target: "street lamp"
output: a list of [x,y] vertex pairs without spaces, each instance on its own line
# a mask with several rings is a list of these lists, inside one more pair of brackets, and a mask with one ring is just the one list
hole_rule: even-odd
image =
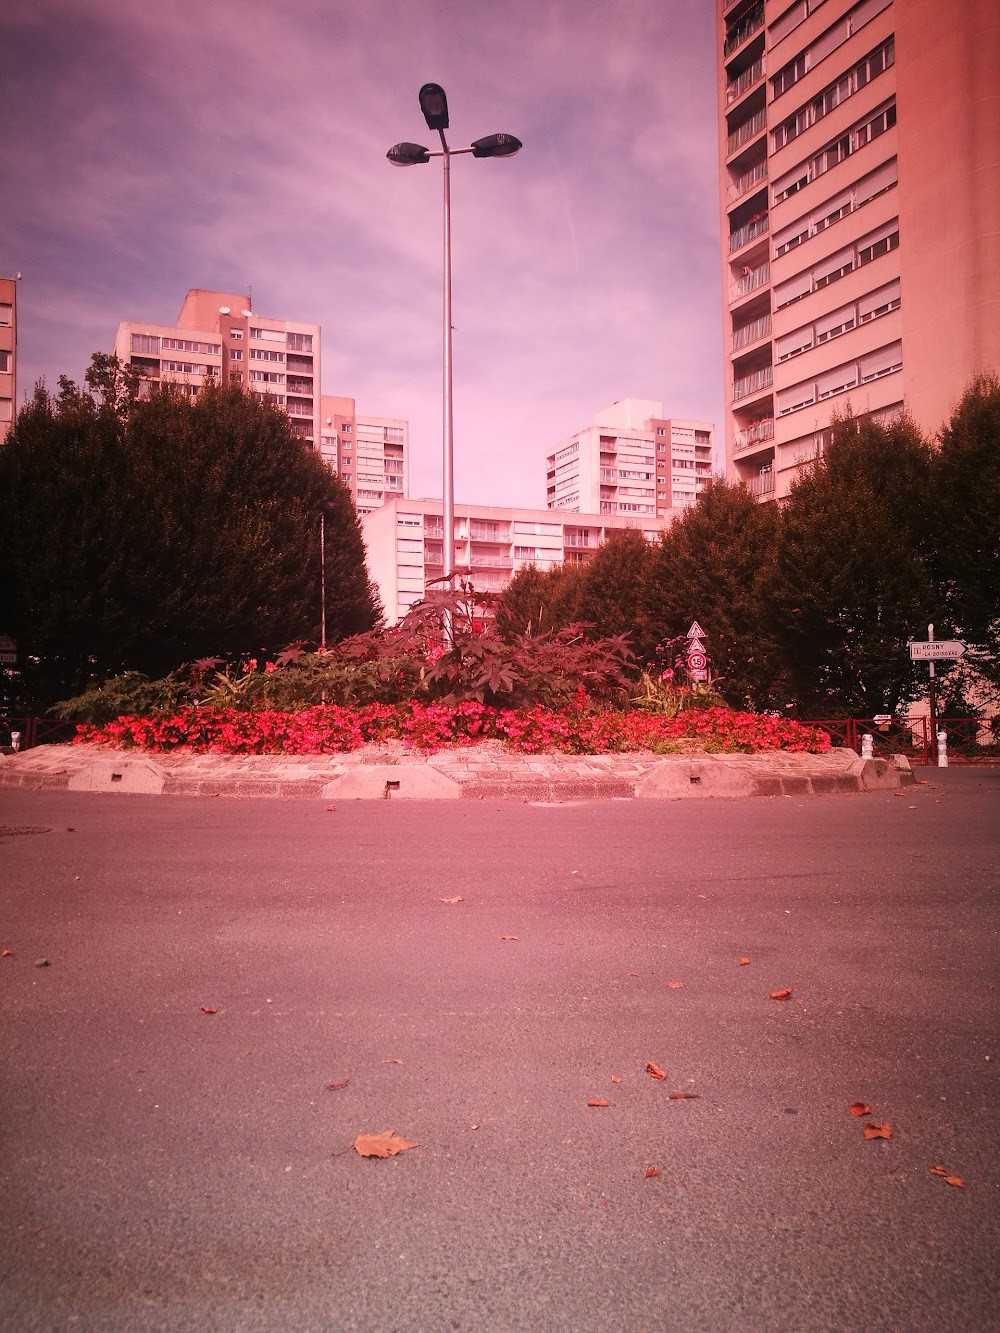
[[[450,149],[444,131],[449,128],[447,96],[440,85],[428,83],[421,88],[418,95],[421,109],[427,126],[439,134],[441,150],[433,151],[421,145],[405,142],[395,145],[386,155],[390,162],[401,167],[427,163],[431,157],[441,157],[443,165],[444,226],[443,231],[443,585],[450,590],[454,574],[454,483],[453,450],[452,321],[450,156],[470,153],[477,158],[513,156],[523,146],[518,139],[506,133],[496,133],[474,141],[468,148]],[[451,639],[451,619],[448,611],[445,625],[447,637]]]

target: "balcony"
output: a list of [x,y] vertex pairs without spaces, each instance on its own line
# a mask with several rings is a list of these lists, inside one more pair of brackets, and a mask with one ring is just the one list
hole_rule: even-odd
[[726,93],[727,105],[731,105],[763,77],[764,69],[763,56],[749,66],[734,80],[727,84]]
[[729,199],[731,203],[737,200],[756,188],[759,184],[767,178],[767,162],[766,157],[728,187]]
[[727,137],[727,156],[733,154],[745,143],[762,131],[766,124],[766,108],[761,108]]
[[764,21],[764,11],[762,3],[726,35],[724,46],[724,56],[727,58],[752,35],[763,27]]
[[737,432],[734,442],[734,453],[739,453],[759,446],[774,439],[774,417],[765,417],[752,423],[742,431]]
[[736,283],[731,284],[730,291],[730,302],[735,301],[764,286],[769,282],[769,261],[761,265],[742,276]]
[[474,551],[470,558],[470,566],[477,569],[504,569],[509,570],[513,569],[512,559],[508,556],[492,554],[483,554]]
[[769,365],[736,380],[733,386],[732,401],[736,402],[742,399],[754,396],[764,390],[770,388],[773,382],[773,367]]
[[774,494],[775,490],[775,479],[773,471],[758,476],[746,479],[746,487],[755,498],[762,499]]
[[757,215],[731,233],[729,239],[730,254],[768,232],[769,228],[769,215],[766,211]]
[[767,313],[748,324],[736,329],[733,334],[732,349],[733,353],[758,341],[771,333],[772,322],[771,314]]
[[614,483],[617,479],[617,471],[613,468],[602,467],[600,470],[600,481],[608,483]]

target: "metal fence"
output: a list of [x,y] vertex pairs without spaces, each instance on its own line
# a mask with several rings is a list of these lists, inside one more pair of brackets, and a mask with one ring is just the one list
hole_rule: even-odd
[[[884,758],[902,754],[913,764],[927,765],[937,761],[937,736],[932,734],[929,718],[922,716],[893,718],[853,718],[816,721],[809,724],[821,727],[829,733],[834,747],[848,747],[860,753],[862,736],[872,736],[874,756]],[[956,718],[937,718],[937,730],[945,733],[948,764],[1000,764],[1000,719]]]
[[71,742],[77,733],[78,727],[76,723],[46,718],[32,717],[19,717],[11,715],[0,714],[0,744],[12,746],[14,732],[19,734],[19,749],[25,750],[44,744]]

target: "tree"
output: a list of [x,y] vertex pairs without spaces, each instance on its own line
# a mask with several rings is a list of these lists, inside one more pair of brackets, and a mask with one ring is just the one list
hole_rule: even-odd
[[776,505],[759,505],[743,486],[717,481],[667,529],[653,546],[643,590],[643,606],[649,637],[658,642],[682,639],[694,620],[706,630],[706,643],[719,692],[734,707],[766,708],[784,701],[778,680],[782,672],[775,641],[766,623],[762,608],[763,587],[774,562],[779,516]]
[[611,531],[584,568],[584,572],[577,610],[579,619],[593,625],[593,634],[598,637],[611,637],[622,634],[629,634],[633,651],[641,652],[647,638],[641,601],[642,588],[651,552],[650,544],[639,530],[630,527]]
[[794,485],[781,516],[775,565],[764,589],[770,622],[779,643],[798,715],[870,717],[881,712],[893,713],[924,687],[927,673],[910,662],[907,644],[928,622],[942,619],[934,612],[940,608],[923,546],[929,515],[931,448],[916,426],[904,416],[887,425],[848,418],[834,421],[832,440],[825,453]]
[[995,685],[1000,685],[1000,377],[987,375],[975,378],[940,433],[940,448],[935,456],[932,471],[933,516],[928,527],[930,559],[948,620],[953,624],[959,636],[973,645],[976,668]]
[[136,396],[129,376],[115,358],[95,357],[85,392],[63,379],[57,398],[40,389],[18,417],[0,454],[0,490],[6,498],[7,520],[0,531],[0,626],[15,637],[36,707],[82,687],[88,680],[131,669],[158,675],[200,656],[268,652],[298,638],[317,638],[320,620],[318,514],[322,503],[335,507],[326,520],[328,633],[333,637],[371,628],[378,618],[377,603],[365,571],[363,540],[348,490],[292,431],[286,415],[240,390],[207,385],[192,399],[177,386],[164,386],[146,400]]
[[533,634],[561,629],[580,620],[578,609],[583,577],[582,566],[564,565],[544,570],[531,563],[517,572],[500,595],[496,609],[496,620],[499,631],[506,637],[518,634]]

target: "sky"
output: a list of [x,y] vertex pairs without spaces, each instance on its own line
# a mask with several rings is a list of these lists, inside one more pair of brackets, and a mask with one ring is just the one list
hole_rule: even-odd
[[258,314],[322,325],[322,392],[355,398],[358,411],[410,421],[411,496],[441,496],[442,173],[440,163],[394,168],[384,155],[399,140],[435,146],[416,99],[423,82],[439,82],[448,94],[453,149],[498,130],[516,135],[525,147],[509,160],[452,160],[455,489],[459,502],[543,507],[546,453],[619,398],[662,400],[666,415],[723,423],[714,0],[267,0],[2,0],[0,19],[4,72],[0,95],[0,275],[23,274],[18,291],[18,395],[42,379],[53,389],[61,373],[80,381],[93,351],[110,351],[120,319],[173,324],[189,287],[249,293]]

